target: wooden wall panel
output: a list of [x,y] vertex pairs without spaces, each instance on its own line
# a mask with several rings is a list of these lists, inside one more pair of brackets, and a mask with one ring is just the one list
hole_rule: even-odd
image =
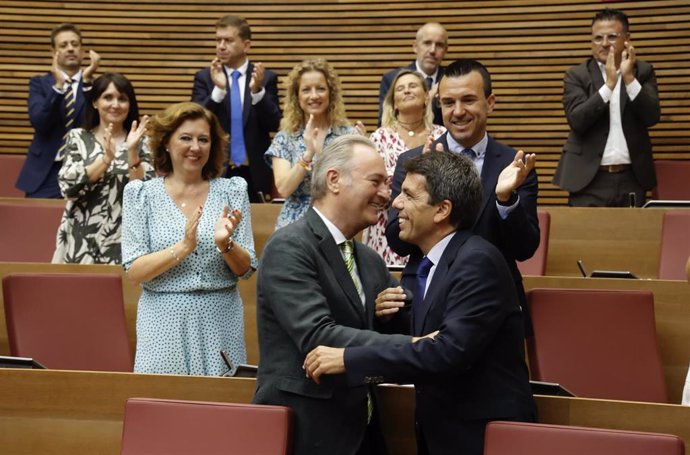
[[[142,112],[152,114],[169,104],[190,98],[194,72],[208,64],[214,55],[214,21],[222,15],[232,13],[245,16],[252,26],[253,38],[251,57],[284,76],[295,63],[306,57],[319,56],[327,58],[336,66],[343,82],[348,113],[352,120],[362,120],[372,132],[376,123],[378,90],[381,74],[391,68],[408,64],[413,58],[411,46],[416,29],[424,22],[438,20],[449,30],[449,48],[446,63],[460,56],[478,58],[490,68],[499,102],[489,122],[489,131],[505,144],[537,153],[541,205],[564,204],[567,194],[550,183],[568,129],[561,103],[563,72],[582,61],[590,54],[589,34],[591,18],[606,3],[599,0],[550,0],[420,1],[373,2],[361,0],[299,0],[244,0],[237,2],[171,0],[127,0],[108,2],[78,0],[69,2],[34,1],[1,1],[0,5],[0,153],[25,153],[33,133],[25,110],[29,78],[50,69],[49,30],[59,22],[70,21],[82,26],[84,47],[96,49],[102,56],[101,71],[121,71],[134,82]],[[652,63],[656,68],[662,104],[662,121],[651,130],[656,159],[690,159],[690,99],[687,88],[690,78],[690,3],[684,0],[619,1],[611,5],[626,10],[631,20],[632,39],[639,57]]]

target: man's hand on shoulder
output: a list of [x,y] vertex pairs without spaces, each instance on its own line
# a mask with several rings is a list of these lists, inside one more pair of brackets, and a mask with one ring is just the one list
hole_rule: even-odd
[[405,305],[406,293],[402,287],[399,286],[394,288],[387,288],[379,293],[375,301],[375,316],[383,320],[388,320],[395,314]]

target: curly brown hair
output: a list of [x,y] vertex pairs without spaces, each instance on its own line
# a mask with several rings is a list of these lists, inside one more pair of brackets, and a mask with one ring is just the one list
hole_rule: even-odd
[[327,115],[329,126],[349,126],[350,124],[346,116],[340,81],[333,67],[324,59],[307,59],[296,65],[289,73],[284,84],[286,92],[283,109],[283,116],[280,126],[281,130],[291,133],[295,133],[305,126],[307,121],[304,113],[299,104],[299,98],[298,94],[301,76],[306,72],[316,71],[324,74],[329,91],[329,103]]
[[151,149],[153,153],[153,159],[155,170],[164,175],[170,175],[173,171],[172,161],[167,146],[173,133],[187,120],[205,119],[209,125],[211,138],[211,148],[208,161],[202,169],[202,178],[208,180],[220,176],[224,171],[227,160],[227,150],[228,138],[216,116],[209,110],[194,102],[181,102],[170,106],[160,113],[152,117],[147,126],[147,135],[149,136]]

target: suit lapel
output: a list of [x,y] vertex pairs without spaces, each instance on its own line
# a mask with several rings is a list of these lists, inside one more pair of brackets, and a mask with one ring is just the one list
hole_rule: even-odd
[[364,317],[364,309],[360,298],[353,281],[347,269],[341,253],[332,236],[318,214],[310,208],[305,216],[311,228],[318,240],[318,245],[328,264],[330,265],[336,281],[348,298],[349,303],[365,322]]
[[[75,119],[83,118],[82,112],[83,112],[85,104],[85,94],[83,90],[83,79],[80,79],[77,90],[75,94],[75,105],[76,103],[75,112]],[[80,122],[77,120],[75,120],[75,126],[81,126]]]
[[493,138],[489,136],[480,178],[482,189],[482,204],[476,220],[482,219],[483,214],[494,200],[493,194],[495,190],[498,178],[503,168],[499,148],[497,147]]
[[250,111],[252,104],[251,91],[250,86],[251,78],[253,70],[253,64],[250,62],[248,65],[247,71],[245,79],[245,87],[243,105],[243,124],[245,127],[248,121]]
[[598,64],[595,59],[590,59],[588,66],[588,70],[590,75],[590,77],[593,82],[594,87],[594,91],[598,91],[605,83],[600,69]]
[[[376,290],[380,284],[372,280],[375,278],[370,274],[365,273],[368,267],[361,259],[363,257],[362,250],[367,247],[355,240],[355,257],[360,279],[362,283],[366,303],[363,307],[367,323],[367,328],[371,328],[368,321],[373,321],[373,312],[375,305],[374,303],[376,299]],[[359,294],[357,299],[361,307],[362,303]]]
[[431,282],[428,287],[424,300],[424,311],[422,321],[415,321],[414,327],[419,328],[414,335],[421,336],[439,328],[437,327],[426,327],[429,313],[434,310],[440,305],[445,306],[446,296],[444,296],[446,279],[450,268],[455,260],[459,248],[467,239],[471,235],[471,231],[458,231],[453,237],[446,247],[437,265]]

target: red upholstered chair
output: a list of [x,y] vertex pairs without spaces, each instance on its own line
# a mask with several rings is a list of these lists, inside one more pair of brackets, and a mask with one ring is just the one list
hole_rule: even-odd
[[530,368],[533,380],[559,383],[579,397],[655,402],[668,402],[667,393],[656,335],[653,294],[649,291],[574,289],[533,289],[527,292],[527,299],[532,321],[534,333],[527,341]]
[[133,371],[133,362],[125,320],[121,276],[116,274],[56,273],[24,273],[8,275],[2,280],[6,321],[11,356],[33,357],[47,367],[53,369],[107,371]]
[[488,424],[486,429],[484,455],[635,455],[685,455],[684,441],[677,436],[666,434],[604,429],[552,425],[495,421]]
[[[658,277],[665,280],[686,280],[685,269],[685,265],[690,255],[690,210],[677,210],[664,213],[662,224],[661,246]],[[690,180],[690,173],[686,178]]]
[[65,207],[64,200],[58,206],[53,202],[37,203],[33,201],[29,203],[0,203],[0,261],[7,262],[50,262],[56,247],[56,235]]
[[125,412],[121,455],[185,455],[192,454],[215,455],[287,455],[291,453],[291,437],[292,411],[288,407],[259,405],[167,400],[140,398],[130,398],[127,402]]
[[517,265],[522,275],[530,275],[541,276],[545,275],[546,269],[548,250],[550,223],[550,214],[545,211],[538,211],[538,221],[540,229],[540,243],[538,248],[532,257],[526,261],[518,262]]
[[25,155],[0,154],[0,197],[24,197],[24,193],[16,188],[15,187],[15,183],[27,156]]
[[658,160],[654,162],[657,179],[657,186],[653,192],[653,198],[663,200],[690,200],[690,160]]

